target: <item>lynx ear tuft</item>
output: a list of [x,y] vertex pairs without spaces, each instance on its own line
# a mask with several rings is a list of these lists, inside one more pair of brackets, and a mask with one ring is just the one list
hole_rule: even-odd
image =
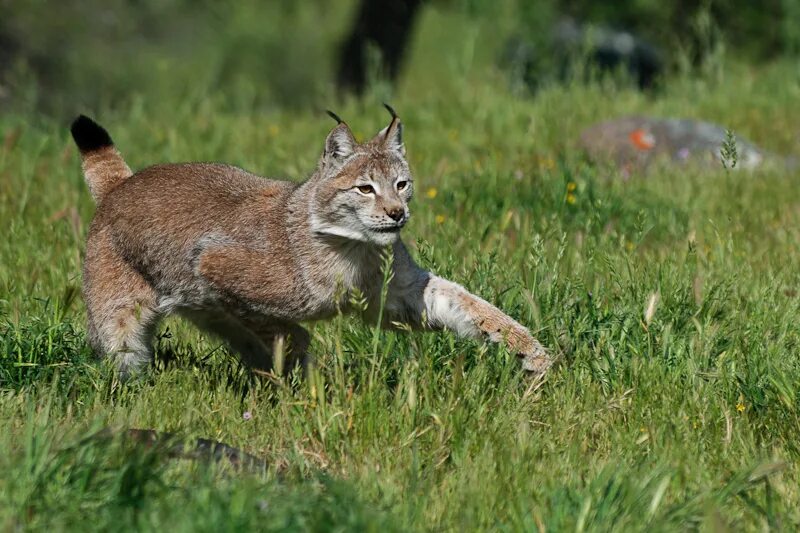
[[398,116],[395,110],[388,104],[384,102],[383,106],[388,110],[392,117],[392,119],[398,119]]
[[389,104],[383,103],[384,107],[388,110],[392,117],[391,123],[377,135],[376,139],[384,148],[394,150],[405,156],[405,148],[403,142],[403,126],[395,110]]
[[336,124],[341,124],[345,122],[337,115],[337,114],[330,110],[326,110],[326,113],[338,123]]

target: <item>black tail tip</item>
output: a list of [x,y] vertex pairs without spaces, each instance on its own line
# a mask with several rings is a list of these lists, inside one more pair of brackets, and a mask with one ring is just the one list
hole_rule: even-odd
[[90,152],[105,147],[112,146],[113,142],[107,131],[91,119],[84,115],[80,115],[72,122],[71,129],[71,133],[75,142],[82,153]]

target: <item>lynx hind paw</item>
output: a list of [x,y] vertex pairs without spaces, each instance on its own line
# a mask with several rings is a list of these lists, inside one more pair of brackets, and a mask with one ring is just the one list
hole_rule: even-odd
[[523,352],[517,354],[521,362],[523,370],[534,376],[541,376],[545,374],[548,369],[552,366],[553,360],[544,347],[538,341],[533,340],[531,346]]
[[128,381],[140,375],[144,372],[151,360],[151,356],[146,353],[140,353],[129,351],[119,351],[111,356],[111,360],[119,378],[123,382]]

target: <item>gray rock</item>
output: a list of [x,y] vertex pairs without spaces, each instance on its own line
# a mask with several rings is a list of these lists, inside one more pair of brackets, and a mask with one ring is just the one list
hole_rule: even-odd
[[612,73],[619,70],[626,71],[642,90],[653,87],[664,68],[663,54],[658,48],[633,33],[590,24],[582,24],[571,18],[563,18],[554,25],[546,37],[531,35],[518,35],[509,40],[505,48],[504,63],[510,68],[513,78],[535,92],[542,85],[550,81],[565,82],[575,78],[587,79],[596,73]]
[[[580,136],[580,145],[593,160],[611,160],[624,169],[643,168],[657,161],[665,161],[680,164],[692,162],[722,169],[721,149],[726,138],[726,129],[713,123],[687,119],[642,117],[633,116],[616,119],[600,123],[585,129]],[[735,136],[735,143],[738,156],[735,168],[752,169],[759,167],[768,159],[775,159],[755,145],[739,136]]]
[[653,85],[657,76],[663,71],[664,63],[662,52],[654,45],[629,31],[612,29],[607,27],[580,23],[570,18],[564,18],[555,26],[553,35],[556,48],[564,53],[574,54],[582,49],[589,53],[588,59],[602,71],[613,71],[623,66],[637,82],[641,89],[646,89]]

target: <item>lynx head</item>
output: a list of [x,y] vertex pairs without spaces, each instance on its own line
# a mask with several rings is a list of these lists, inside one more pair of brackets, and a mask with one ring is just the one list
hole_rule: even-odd
[[383,246],[393,243],[410,216],[408,204],[412,196],[412,179],[406,159],[402,136],[402,124],[393,109],[386,105],[392,116],[391,123],[369,141],[360,144],[356,142],[348,126],[333,113],[328,112],[338,123],[327,137],[317,172],[314,178],[314,191],[312,203],[312,223],[314,232]]

